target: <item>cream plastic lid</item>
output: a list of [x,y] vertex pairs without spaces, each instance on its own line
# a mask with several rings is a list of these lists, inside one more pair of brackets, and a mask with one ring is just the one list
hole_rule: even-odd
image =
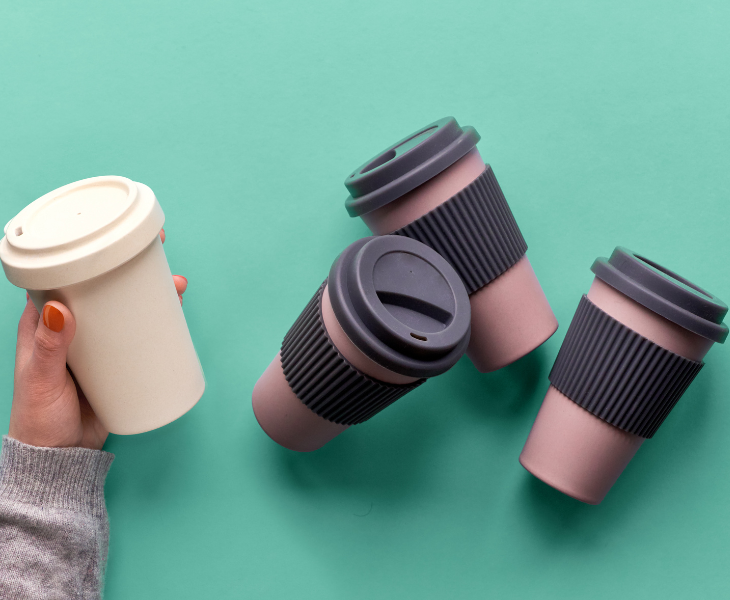
[[152,190],[145,185],[120,176],[101,176],[78,181],[59,188],[32,202],[5,226],[5,236],[0,242],[0,260],[7,277],[12,284],[25,289],[43,290],[60,288],[87,280],[109,271],[132,259],[151,243],[159,233],[164,223],[164,214]]

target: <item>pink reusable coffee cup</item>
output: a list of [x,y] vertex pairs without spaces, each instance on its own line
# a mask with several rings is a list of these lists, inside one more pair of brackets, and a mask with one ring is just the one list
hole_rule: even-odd
[[254,413],[263,430],[276,442],[289,449],[304,452],[318,449],[350,426],[364,422],[431,377],[443,373],[453,366],[464,353],[469,341],[470,307],[467,293],[459,277],[450,265],[435,251],[413,239],[386,236],[364,238],[350,245],[334,262],[329,275],[284,338],[280,352],[267,368],[254,387],[252,399]]
[[651,438],[703,366],[702,360],[714,342],[724,343],[729,330],[722,322],[728,308],[722,301],[685,279],[654,262],[619,246],[608,259],[598,258],[592,266],[595,278],[589,292],[581,300],[549,377],[551,384],[520,457],[521,464],[534,475],[563,493],[590,504],[600,503],[646,438]]
[[116,434],[136,434],[160,427],[180,417],[197,403],[205,390],[205,380],[178,297],[159,234],[164,222],[164,214],[152,190],[146,185],[118,176],[102,176],[75,182],[52,191],[25,207],[5,228],[5,236],[0,242],[0,259],[9,282],[26,290],[39,312],[48,300],[60,301],[70,309],[76,321],[75,335],[67,353],[67,362],[96,415],[107,430]]
[[373,233],[398,235],[413,238],[437,250],[459,273],[470,296],[472,315],[472,334],[467,354],[480,372],[494,371],[513,362],[542,344],[556,331],[558,324],[526,255],[527,246],[490,166],[485,164],[476,148],[480,137],[473,127],[461,127],[452,116],[435,122],[406,137],[356,169],[344,182],[351,196],[345,201],[349,216],[360,216]]

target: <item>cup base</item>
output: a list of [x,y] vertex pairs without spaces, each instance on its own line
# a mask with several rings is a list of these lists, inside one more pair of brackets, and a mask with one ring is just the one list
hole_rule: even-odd
[[309,452],[319,449],[332,439],[347,429],[349,425],[336,424],[319,416],[304,405],[294,393],[285,378],[279,353],[253,387],[252,402],[254,414],[260,426],[271,439],[283,447],[300,452]]
[[201,386],[192,394],[190,404],[182,407],[178,406],[178,411],[174,413],[169,412],[163,416],[158,420],[147,420],[142,426],[130,427],[117,426],[112,425],[108,430],[110,434],[127,436],[145,433],[161,428],[179,419],[188,413],[196,406],[203,395],[205,390],[205,382],[203,381]]
[[607,423],[576,404],[552,386],[550,386],[519,459],[525,469],[552,487],[584,503],[595,505],[601,502],[643,442],[644,438],[621,430]]
[[554,334],[559,326],[527,256],[523,256],[517,263],[494,280],[470,296],[472,315],[472,331],[467,355],[478,370],[483,373],[495,371],[521,358],[542,344]]

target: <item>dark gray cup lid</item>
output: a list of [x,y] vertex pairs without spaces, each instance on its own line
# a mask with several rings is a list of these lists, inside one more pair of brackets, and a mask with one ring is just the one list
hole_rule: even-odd
[[465,155],[475,147],[480,137],[473,127],[461,127],[453,117],[446,117],[416,131],[380,153],[359,167],[346,179],[345,184],[350,194],[345,203],[348,213],[353,217],[369,213],[395,200],[440,173]]
[[668,269],[648,259],[625,248],[617,247],[609,259],[599,257],[590,268],[597,277],[647,308],[692,332],[716,342],[723,343],[728,335],[728,327],[721,322],[728,311],[727,305],[713,295]]
[[328,290],[335,315],[350,340],[366,355],[377,363],[397,373],[413,377],[429,377],[441,374],[453,366],[465,352],[469,341],[471,314],[469,300],[465,287],[456,272],[436,251],[413,239],[397,236],[366,237],[350,245],[333,264],[328,278]]

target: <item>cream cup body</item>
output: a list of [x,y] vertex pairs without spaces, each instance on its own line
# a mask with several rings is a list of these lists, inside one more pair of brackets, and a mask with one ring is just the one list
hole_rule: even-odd
[[[554,334],[559,325],[527,257],[523,256],[516,264],[470,296],[472,316],[472,333],[467,355],[480,372],[491,372],[510,364],[538,347]],[[370,213],[362,215],[362,219],[375,235],[389,234],[409,224],[436,208],[473,182],[485,169],[485,163],[475,147],[448,168],[400,198]]]
[[13,284],[26,289],[39,312],[48,300],[57,300],[70,308],[76,322],[75,336],[68,350],[67,363],[95,413],[108,431],[117,434],[136,434],[163,426],[187,412],[202,396],[205,386],[203,372],[191,339],[159,235],[165,217],[151,189],[145,185],[118,176],[102,176],[75,182],[48,193],[25,207],[5,228],[5,236],[0,242],[0,258],[7,277]]
[[143,251],[125,264],[92,279],[55,290],[27,290],[38,311],[50,300],[60,301],[70,309],[76,321],[76,333],[68,352],[67,363],[98,418],[112,434],[136,434],[158,428],[173,421],[191,409],[199,400],[206,388],[203,372],[192,342],[159,236]]
[[[259,424],[270,438],[282,446],[294,451],[307,452],[317,450],[349,427],[329,421],[310,410],[293,392],[284,375],[280,355],[277,354],[255,385],[252,396],[252,402],[254,413]],[[344,358],[354,367],[365,374],[384,383],[405,384],[416,382],[416,378],[400,375],[376,363],[356,347],[343,330],[333,311],[327,286],[322,293],[321,307],[324,324],[330,338]]]
[[[565,396],[551,384],[520,456],[520,463],[532,474],[563,493],[589,504],[599,504],[611,488],[644,441],[642,437],[622,430],[600,419]],[[663,348],[690,360],[701,361],[714,342],[681,327],[648,309],[596,277],[588,293],[588,300],[615,319]]]

